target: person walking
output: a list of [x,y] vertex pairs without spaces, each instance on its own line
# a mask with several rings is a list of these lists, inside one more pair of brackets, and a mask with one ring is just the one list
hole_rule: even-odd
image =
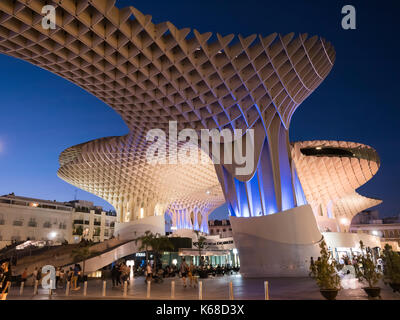
[[149,280],[151,283],[152,277],[152,268],[150,264],[151,263],[148,263],[146,269],[146,284]]
[[63,288],[65,284],[65,273],[63,268],[60,268],[59,275],[60,273],[60,287]]
[[78,290],[81,288],[79,287],[78,286],[78,281],[80,269],[80,266],[77,264],[76,263],[73,270],[72,283],[72,290]]
[[73,271],[73,269],[71,266],[67,274],[67,281],[71,283],[72,286]]
[[11,283],[11,279],[12,275],[10,265],[9,266],[9,261],[4,261],[1,265],[2,272],[0,276],[0,300],[6,300],[9,290]]
[[37,271],[36,279],[34,279],[40,281],[42,277],[42,274],[41,269],[40,267]]
[[55,286],[57,290],[58,286],[60,279],[60,267],[57,267],[56,270],[56,282]]
[[189,268],[185,260],[185,258],[182,258],[182,262],[180,266],[180,272],[182,277],[184,288],[186,288],[186,280],[188,273]]
[[122,275],[121,268],[121,264],[118,264],[117,267],[117,285],[118,287],[121,283],[121,273]]
[[26,281],[28,277],[28,272],[27,268],[25,268],[21,276],[21,282],[25,283],[24,284],[25,286],[26,282]]
[[189,275],[190,283],[190,287],[192,287],[192,284],[194,288],[198,287],[197,286],[197,277],[193,274],[195,274],[195,267],[193,263],[194,262],[191,262],[189,268],[188,277]]
[[36,266],[32,274],[33,281],[34,283],[37,279],[38,275],[38,269]]
[[118,273],[116,265],[115,264],[112,268],[111,273],[112,282],[112,286],[115,287],[117,285],[117,281]]
[[121,267],[122,274],[122,278],[123,284],[126,280],[128,285],[130,284],[129,281],[130,269],[124,262]]

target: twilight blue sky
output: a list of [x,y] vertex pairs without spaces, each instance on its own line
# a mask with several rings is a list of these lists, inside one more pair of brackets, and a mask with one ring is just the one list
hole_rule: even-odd
[[[368,144],[377,150],[381,158],[381,167],[377,175],[358,191],[362,194],[382,199],[384,203],[378,207],[383,215],[399,214],[398,195],[400,144],[398,124],[400,113],[398,94],[400,82],[399,43],[398,38],[400,27],[397,17],[400,13],[400,2],[386,0],[376,1],[308,0],[274,1],[248,0],[244,1],[230,0],[174,1],[117,0],[117,7],[133,5],[145,14],[151,14],[156,23],[168,20],[174,23],[178,28],[191,27],[203,32],[214,31],[224,35],[233,33],[245,36],[255,33],[266,35],[273,33],[306,32],[312,35],[320,35],[333,43],[337,56],[335,66],[326,80],[300,107],[293,118],[290,132],[292,141],[319,139],[346,140]],[[21,195],[61,201],[73,200],[76,188],[60,180],[57,175],[59,153],[67,147],[97,138],[127,134],[128,128],[113,110],[93,96],[65,80],[22,61],[0,55],[1,120],[0,133],[0,194],[14,193]],[[341,8],[347,4],[355,5],[357,12],[357,30],[342,30],[341,25]],[[97,204],[110,208],[104,201],[79,189],[76,197],[93,201]],[[227,215],[227,208],[223,207],[212,214],[212,218],[221,218]]]

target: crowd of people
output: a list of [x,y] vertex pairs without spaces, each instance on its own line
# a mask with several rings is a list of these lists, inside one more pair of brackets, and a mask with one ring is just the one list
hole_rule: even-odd
[[[71,282],[71,290],[79,290],[80,288],[79,284],[85,280],[81,270],[81,266],[79,264],[75,264],[73,267],[67,268],[57,267],[55,271],[55,288],[65,288],[67,282]],[[35,267],[32,273],[29,274],[28,269],[29,268],[25,268],[21,275],[12,277],[11,274],[11,267],[8,262],[8,270],[10,270],[10,277],[11,281],[18,283],[18,287],[22,281],[25,285],[29,280],[32,286],[37,280],[40,283],[44,275],[41,270],[42,268]],[[1,269],[0,272],[1,275]]]
[[125,264],[127,263],[124,262],[114,264],[111,270],[112,287],[116,287],[120,285],[123,285],[126,280],[129,286],[130,271],[130,267]]
[[[183,286],[197,287],[198,279],[199,277],[204,278],[210,276],[221,276],[229,274],[233,274],[233,272],[238,272],[240,268],[234,268],[228,264],[229,265],[224,266],[218,265],[214,267],[210,265],[196,266],[191,261],[189,265],[183,257],[182,261],[179,266],[175,265],[168,265],[163,268],[161,266],[157,268],[157,271],[154,271],[150,263],[147,264],[144,270],[144,273],[146,277],[146,282],[149,281],[162,282],[162,278],[171,278],[178,277],[182,278]],[[141,269],[140,268],[134,269],[136,270]],[[135,275],[137,274],[135,270]]]
[[[144,276],[146,281],[162,282],[164,278],[171,278],[178,277],[182,279],[183,286],[197,287],[198,281],[198,277],[219,276],[230,274],[239,270],[238,268],[232,268],[229,264],[225,266],[218,265],[214,267],[210,265],[196,266],[191,261],[189,265],[183,257],[179,265],[174,264],[163,267],[159,264],[155,267],[149,263],[144,266],[135,266],[132,270],[134,277]],[[5,300],[7,296],[11,282],[25,283],[29,280],[32,286],[36,281],[40,282],[45,275],[41,272],[42,268],[35,267],[32,273],[28,273],[28,268],[25,268],[21,275],[14,277],[12,276],[10,259],[0,262],[0,299]],[[55,289],[65,288],[69,281],[71,290],[80,290],[80,284],[88,279],[83,274],[80,264],[69,267],[57,267],[55,271]],[[125,280],[129,286],[131,268],[124,262],[118,262],[112,265],[111,272],[112,287],[124,286]],[[101,278],[106,279],[105,272]]]

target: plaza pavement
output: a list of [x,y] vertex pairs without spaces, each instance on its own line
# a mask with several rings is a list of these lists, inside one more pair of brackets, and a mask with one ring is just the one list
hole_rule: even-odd
[[[309,278],[282,278],[260,279],[245,279],[239,275],[212,277],[206,279],[201,279],[203,290],[203,300],[229,300],[229,282],[232,281],[235,300],[264,300],[264,281],[267,280],[269,284],[269,296],[271,300],[323,300],[315,281]],[[127,296],[123,298],[123,287],[112,288],[111,280],[107,281],[106,297],[102,297],[102,280],[88,280],[87,297],[83,296],[83,282],[80,290],[76,291],[71,290],[69,296],[65,296],[65,289],[57,289],[50,298],[48,291],[39,287],[37,295],[33,295],[33,287],[25,287],[22,295],[20,295],[20,288],[13,286],[8,296],[8,300],[64,300],[68,299],[72,300],[89,299],[128,299],[141,300],[146,299],[147,287],[143,276],[134,279],[128,287]],[[164,279],[162,284],[151,283],[151,290],[150,299],[155,300],[171,299],[171,281],[175,281],[175,300],[198,300],[198,288],[183,287],[182,279],[177,277]],[[356,289],[342,289],[338,295],[337,300],[367,300],[367,296],[362,289],[362,284],[356,283]],[[379,283],[382,289],[381,296],[383,300],[400,300],[400,293],[393,293],[391,289],[382,283]]]

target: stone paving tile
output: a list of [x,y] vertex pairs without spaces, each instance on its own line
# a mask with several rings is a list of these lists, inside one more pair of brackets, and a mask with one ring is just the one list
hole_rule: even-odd
[[[282,278],[260,279],[245,279],[238,275],[233,275],[206,279],[202,279],[203,287],[203,300],[229,300],[229,282],[232,281],[234,293],[234,298],[238,300],[264,300],[264,281],[267,280],[269,284],[269,294],[271,300],[322,300],[319,290],[314,281],[309,278]],[[65,296],[65,290],[59,288],[49,299],[48,290],[38,289],[38,295],[33,296],[33,287],[26,287],[22,296],[19,295],[19,288],[13,287],[7,299],[26,300],[69,299],[73,300],[78,299],[146,299],[147,287],[143,277],[139,277],[134,279],[128,289],[128,296],[123,298],[123,291],[121,287],[112,288],[110,279],[107,282],[107,293],[106,297],[102,297],[102,280],[89,280],[88,285],[87,296],[83,297],[83,283],[80,290],[76,291],[71,291],[69,296]],[[182,279],[175,278],[173,279],[165,279],[162,284],[151,283],[151,295],[150,299],[170,299],[171,295],[171,281],[175,281],[175,300],[198,300],[198,288],[183,287]],[[342,289],[338,295],[337,300],[367,300],[367,296],[363,290],[361,284],[354,282],[355,289]],[[390,288],[381,283],[380,285],[382,289],[381,297],[385,300],[400,300],[400,294],[391,292]]]

